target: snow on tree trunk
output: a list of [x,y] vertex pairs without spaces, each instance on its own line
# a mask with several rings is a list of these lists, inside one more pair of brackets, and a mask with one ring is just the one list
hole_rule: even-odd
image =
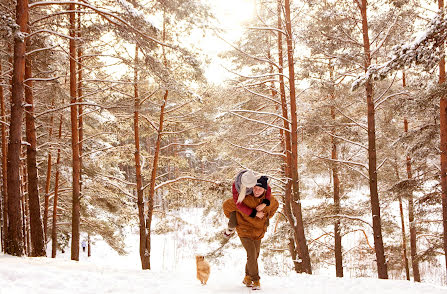
[[20,201],[21,197],[20,188],[20,163],[21,141],[22,131],[21,133],[23,110],[24,86],[25,58],[25,47],[24,32],[26,32],[26,25],[28,21],[28,0],[18,0],[16,6],[16,21],[20,28],[20,31],[14,33],[14,47],[13,70],[12,82],[11,105],[11,113],[7,162],[7,168],[8,222],[8,236],[5,248],[6,253],[17,256],[22,256],[24,248],[22,226],[22,211]]
[[[378,193],[377,172],[376,142],[375,119],[375,113],[373,97],[373,86],[371,80],[367,80],[365,84],[367,107],[368,135],[368,152],[369,174],[369,181],[371,204],[373,224],[373,229],[378,277],[382,279],[388,279],[387,261],[386,263],[382,235],[380,205]],[[367,12],[367,0],[362,0],[359,6],[362,19],[363,44],[364,52],[365,72],[371,63],[370,45],[368,29]]]
[[70,59],[70,93],[71,133],[72,159],[72,219],[71,260],[79,260],[80,223],[80,167],[79,144],[78,114],[77,99],[76,53],[76,45],[75,41],[76,33],[76,23],[75,4],[69,4],[70,15],[69,17],[70,27],[69,31],[70,37],[69,45]]

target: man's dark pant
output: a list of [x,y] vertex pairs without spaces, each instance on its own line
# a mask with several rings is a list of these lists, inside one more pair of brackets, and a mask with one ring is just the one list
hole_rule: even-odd
[[255,281],[260,279],[258,267],[258,262],[257,260],[259,256],[260,250],[261,240],[255,240],[248,238],[240,238],[241,242],[247,253],[247,261],[246,265],[245,270],[246,275],[251,277],[252,281]]

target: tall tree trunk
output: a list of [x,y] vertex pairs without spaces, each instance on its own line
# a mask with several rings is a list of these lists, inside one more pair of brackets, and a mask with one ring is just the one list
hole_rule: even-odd
[[295,230],[297,239],[298,251],[303,264],[303,268],[306,273],[310,274],[312,273],[310,257],[304,230],[304,225],[300,197],[298,171],[298,153],[297,117],[295,86],[294,59],[293,56],[293,46],[290,10],[290,0],[285,0],[285,14],[287,38],[286,37],[287,44],[289,76],[290,96],[291,130],[291,166],[293,199],[286,199],[286,205],[290,205],[296,221]]
[[[404,216],[403,206],[402,199],[402,195],[398,192],[399,209],[401,221],[402,246],[402,257],[403,265],[405,269],[406,275],[407,280],[410,280],[410,276],[409,265],[407,254],[407,243]],[[401,181],[400,180],[399,167],[398,162],[398,158],[395,150],[394,159],[395,157],[394,164],[395,171],[397,182]]]
[[[44,232],[45,244],[47,243],[48,237],[48,223],[49,201],[49,196],[51,182],[52,162],[52,156],[51,147],[48,152],[47,165],[46,177],[45,186],[45,192],[44,213]],[[51,114],[50,123],[49,136],[48,141],[51,142],[52,138],[54,120],[54,116],[52,115]],[[51,103],[53,109],[54,107],[54,99],[53,97],[52,104]]]
[[[410,231],[410,251],[413,273],[413,277],[415,282],[419,282],[421,281],[418,258],[417,253],[417,240],[416,229],[414,221],[414,207],[413,194],[413,190],[409,191],[407,196],[408,202],[409,221]],[[411,158],[409,154],[407,154],[406,159],[407,176],[409,180],[413,179],[412,174]],[[408,122],[406,118],[404,118],[404,130],[406,134],[408,131]],[[406,75],[403,71],[403,87],[406,88]]]
[[[26,127],[26,139],[27,143],[26,147],[28,180],[28,192],[30,227],[32,249],[31,256],[35,257],[40,256],[46,256],[45,244],[40,207],[38,184],[37,151],[37,140],[34,113],[33,89],[32,76],[32,65],[31,58],[26,58],[25,65],[25,99],[26,105],[25,109]],[[29,46],[29,38],[26,42],[27,46]]]
[[[17,256],[22,256],[24,247],[22,229],[21,207],[20,202],[21,197],[20,192],[20,159],[22,132],[21,133],[23,110],[24,84],[25,62],[25,43],[20,34],[14,34],[14,49],[13,72],[12,83],[11,106],[11,113],[8,150],[7,174],[8,216],[8,236],[6,246],[6,253]],[[21,32],[25,33],[28,20],[28,0],[17,0],[16,9],[16,21],[20,28]]]
[[[153,207],[155,187],[155,183],[159,156],[160,152],[160,148],[162,137],[164,118],[164,111],[167,103],[168,93],[167,89],[165,92],[164,99],[162,103],[160,111],[159,126],[157,138],[154,155],[153,163],[152,167],[150,187],[149,191],[148,204],[148,226],[147,224],[148,229],[147,240],[149,255],[150,257],[151,241],[150,239],[151,235],[151,224],[153,211]],[[150,268],[150,258],[149,260],[149,270]]]
[[[7,236],[8,225],[7,208],[7,192],[6,194],[7,188],[6,189],[7,181],[6,175],[7,157],[7,152],[6,145],[7,147],[6,132],[6,121],[7,119],[5,113],[5,100],[3,90],[3,86],[0,85],[0,113],[1,117],[0,120],[2,121],[1,126],[2,143],[1,147],[2,153],[2,179],[1,183],[2,185],[1,190],[2,206],[0,212],[2,215],[2,233],[1,237],[2,241],[2,251],[5,252],[5,247]],[[3,73],[1,66],[1,60],[0,62],[0,77]],[[3,82],[0,80],[0,84]]]
[[[27,168],[25,160],[21,160],[21,193],[22,197],[21,201],[22,205],[22,216],[23,228],[22,230],[24,235],[25,247],[25,254],[30,257],[30,248],[29,221],[29,206],[27,196]],[[26,151],[23,151],[21,158],[26,158]],[[25,150],[25,148],[22,149]]]
[[[374,242],[375,246],[376,260],[378,272],[378,277],[381,279],[388,279],[387,260],[386,262],[383,243],[382,234],[380,208],[380,204],[378,195],[377,172],[376,136],[375,125],[375,113],[373,97],[373,88],[371,80],[367,80],[365,85],[367,104],[368,132],[368,151],[369,173],[369,181],[373,226]],[[370,45],[368,29],[367,12],[367,0],[361,0],[361,4],[359,4],[362,20],[363,44],[364,52],[365,72],[371,64]]]
[[[340,182],[338,172],[338,165],[335,161],[338,159],[337,148],[337,141],[335,137],[331,135],[331,142],[332,148],[331,152],[332,164],[333,190],[334,206],[336,215],[339,215],[341,210],[340,205]],[[336,218],[334,225],[334,243],[335,255],[336,273],[336,277],[343,277],[343,268],[342,245],[342,239],[340,231],[340,219]],[[335,105],[335,84],[333,78],[334,67],[329,59],[329,67],[331,87],[330,93],[331,101],[331,117],[335,125],[336,124]],[[332,132],[335,136],[335,128],[333,128]]]
[[[443,229],[443,244],[445,260],[446,272],[447,275],[447,99],[444,95],[440,99],[440,133],[441,169],[441,183],[442,195],[441,193],[442,201]],[[439,84],[444,84],[446,79],[445,64],[445,58],[442,58],[439,63]],[[438,0],[438,4],[439,10],[444,10],[444,0]],[[445,51],[444,50],[444,44],[441,44],[441,52]]]
[[[419,268],[419,263],[417,253],[417,237],[415,224],[414,217],[414,210],[413,191],[409,191],[408,198],[408,202],[410,233],[410,252],[412,264],[413,272],[413,277],[415,282],[420,282],[421,280]],[[407,155],[406,162],[408,179],[412,179],[412,172],[411,159],[409,155]],[[408,132],[408,122],[406,118],[404,120],[404,128],[405,132]]]
[[90,234],[88,234],[87,244],[88,248],[87,251],[88,249],[88,257],[92,256],[91,255],[91,243]]
[[[77,47],[78,75],[78,79],[77,94],[79,104],[78,108],[79,128],[79,159],[80,171],[79,175],[80,187],[80,197],[82,197],[82,163],[83,163],[82,159],[84,131],[83,128],[83,104],[82,106],[83,98],[83,86],[82,82],[83,78],[82,55],[82,50],[81,45]],[[77,36],[80,41],[82,37],[81,31],[82,27],[81,26],[81,17],[82,13],[78,11],[77,26]],[[82,6],[79,5],[78,10],[82,10]]]
[[70,16],[70,39],[69,43],[70,59],[70,95],[71,99],[70,103],[71,121],[71,128],[72,134],[71,138],[72,150],[72,215],[72,231],[71,254],[71,260],[79,260],[80,223],[80,167],[79,144],[78,116],[77,97],[76,56],[76,46],[75,39],[76,35],[75,31],[76,27],[76,23],[75,4],[69,4]]
[[[57,248],[57,211],[59,186],[60,170],[60,165],[61,149],[59,146],[57,151],[56,168],[55,180],[54,193],[53,204],[52,227],[52,258],[56,258]],[[59,142],[61,142],[62,134],[62,127],[63,117],[61,113],[60,118],[60,119],[58,135]]]
[[[292,163],[291,154],[291,147],[290,124],[286,119],[288,119],[288,108],[286,96],[284,77],[284,65],[283,48],[282,33],[278,32],[277,44],[278,48],[279,82],[281,103],[282,115],[284,119],[283,122],[283,126],[286,131],[283,133],[284,147],[284,152],[286,156],[283,167],[286,179],[285,192],[285,203],[287,203],[285,210],[286,215],[291,226],[295,226],[290,206],[290,201],[292,193],[292,186],[291,161]],[[294,238],[289,238],[289,242],[296,242],[289,245],[289,250],[291,250],[291,254],[294,265],[295,271],[299,273],[304,272],[303,266],[296,257],[297,253],[295,243],[298,244],[297,239],[296,230],[294,230]],[[277,26],[278,30],[282,31],[282,4],[281,0],[277,0],[277,17],[278,15]]]
[[147,238],[146,223],[144,209],[144,200],[142,186],[142,176],[141,172],[140,151],[139,126],[139,117],[140,101],[138,91],[138,45],[136,45],[135,52],[134,84],[134,127],[135,149],[135,161],[136,175],[137,193],[139,217],[140,233],[140,257],[143,270],[150,269],[150,258],[149,260],[150,252],[148,247]]

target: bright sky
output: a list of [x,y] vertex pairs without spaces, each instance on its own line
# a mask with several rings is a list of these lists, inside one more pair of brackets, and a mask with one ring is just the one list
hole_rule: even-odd
[[[231,43],[239,39],[243,33],[244,25],[255,16],[255,4],[256,0],[204,0],[209,4],[212,9],[212,11],[220,24],[219,28],[225,31],[219,34],[224,39]],[[221,83],[227,78],[234,76],[223,68],[225,61],[220,59],[217,55],[232,48],[228,44],[214,35],[209,35],[202,39],[199,46],[203,49],[204,53],[208,54],[212,60],[210,65],[206,70],[206,75],[210,82]]]

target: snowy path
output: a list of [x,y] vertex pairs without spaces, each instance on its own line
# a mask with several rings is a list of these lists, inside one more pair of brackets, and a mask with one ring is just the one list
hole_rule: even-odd
[[[235,293],[249,293],[254,292],[241,284],[241,277],[240,273],[230,269],[223,271],[212,271],[207,285],[203,287],[195,277],[195,265],[193,261],[181,270],[174,272],[146,271],[100,266],[85,261],[75,262],[61,259],[41,258],[18,258],[0,254],[0,294],[17,294],[21,293],[46,294],[60,293],[69,294],[130,293],[149,293],[153,294],[162,293],[168,294],[175,293],[187,294],[216,293],[220,294]],[[410,282],[372,279],[368,278],[352,279],[339,279],[321,276],[299,275],[292,273],[287,277],[272,277],[264,276],[261,280],[262,290],[254,293],[273,294],[306,294],[397,294],[401,293],[410,294],[447,294],[447,288],[426,284],[417,284]]]

